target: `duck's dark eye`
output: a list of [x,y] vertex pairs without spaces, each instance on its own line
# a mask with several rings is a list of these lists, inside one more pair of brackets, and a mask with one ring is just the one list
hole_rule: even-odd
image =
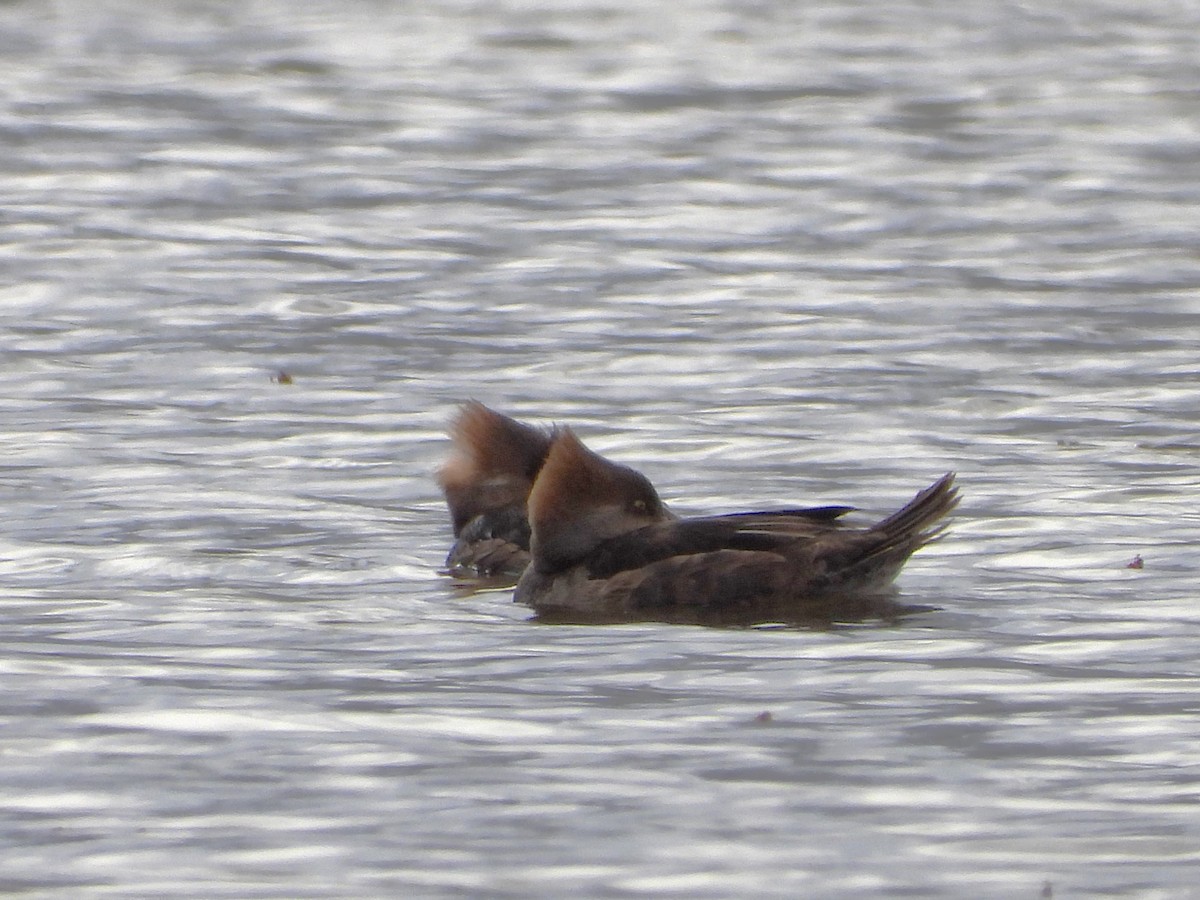
[[631,512],[642,514],[646,514],[648,511],[648,504],[646,500],[642,499],[636,499],[631,502],[629,508]]

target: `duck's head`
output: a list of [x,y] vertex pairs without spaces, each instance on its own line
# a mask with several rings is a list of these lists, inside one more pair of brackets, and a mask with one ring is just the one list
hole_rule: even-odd
[[449,428],[454,448],[452,457],[440,468],[437,476],[451,513],[455,536],[473,518],[489,511],[524,503],[550,448],[555,432],[535,428],[498,413],[477,401],[470,401],[463,405]]
[[528,511],[532,532],[531,549],[534,565],[545,574],[560,571],[584,559],[606,540],[637,529],[673,518],[646,477],[631,468],[614,463],[588,449],[568,427],[557,432],[528,499]]

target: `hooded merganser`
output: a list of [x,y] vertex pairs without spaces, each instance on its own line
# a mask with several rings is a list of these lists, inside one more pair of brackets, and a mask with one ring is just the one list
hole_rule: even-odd
[[527,497],[555,436],[554,429],[539,429],[493,411],[475,400],[462,405],[449,430],[455,451],[436,476],[449,506],[456,540],[444,564],[448,574],[474,577],[517,578],[529,562],[530,529],[526,512]]
[[945,475],[897,512],[868,528],[843,527],[837,520],[853,508],[840,506],[757,512],[678,519],[668,513],[654,488],[641,473],[609,461],[585,447],[569,428],[552,434],[551,446],[528,498],[532,561],[517,584],[513,599],[532,607],[542,620],[561,622],[610,622],[655,621],[718,625],[747,625],[766,622],[813,623],[891,617],[914,609],[894,603],[891,583],[911,553],[940,535],[945,526],[937,524],[958,502],[953,473]]

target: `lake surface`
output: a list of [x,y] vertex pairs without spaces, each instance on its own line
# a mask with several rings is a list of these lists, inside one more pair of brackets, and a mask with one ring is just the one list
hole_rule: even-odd
[[[1200,6],[1184,2],[736,3],[690,0],[657,8],[632,0],[248,3],[17,0],[0,6],[0,498],[0,893],[30,897],[933,898],[1200,897],[1200,874],[1200,511]],[[906,621],[823,630],[539,626],[502,591],[465,592],[437,574],[451,533],[432,475],[446,453],[445,422],[470,396],[529,421],[571,423],[593,448],[645,472],[681,513],[844,502],[882,516],[946,470],[958,471],[964,499],[948,537],[917,555],[899,579],[905,600],[941,608]]]

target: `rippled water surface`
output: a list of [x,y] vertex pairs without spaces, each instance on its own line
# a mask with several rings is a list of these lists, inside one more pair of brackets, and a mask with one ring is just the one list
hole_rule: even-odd
[[[0,5],[0,422],[0,617],[0,892],[54,897],[1189,897],[1200,896],[1200,609],[1195,586],[1200,448],[1200,6],[1179,2],[740,3],[694,0],[656,7],[631,0],[386,3],[18,1]],[[501,591],[465,592],[438,575],[450,528],[433,480],[455,403],[471,396],[532,422],[569,421],[596,449],[646,472],[681,512],[838,502],[883,514],[944,471],[958,470],[965,500],[949,537],[915,557],[900,579],[906,599],[942,608],[899,624],[810,630],[538,626]]]

